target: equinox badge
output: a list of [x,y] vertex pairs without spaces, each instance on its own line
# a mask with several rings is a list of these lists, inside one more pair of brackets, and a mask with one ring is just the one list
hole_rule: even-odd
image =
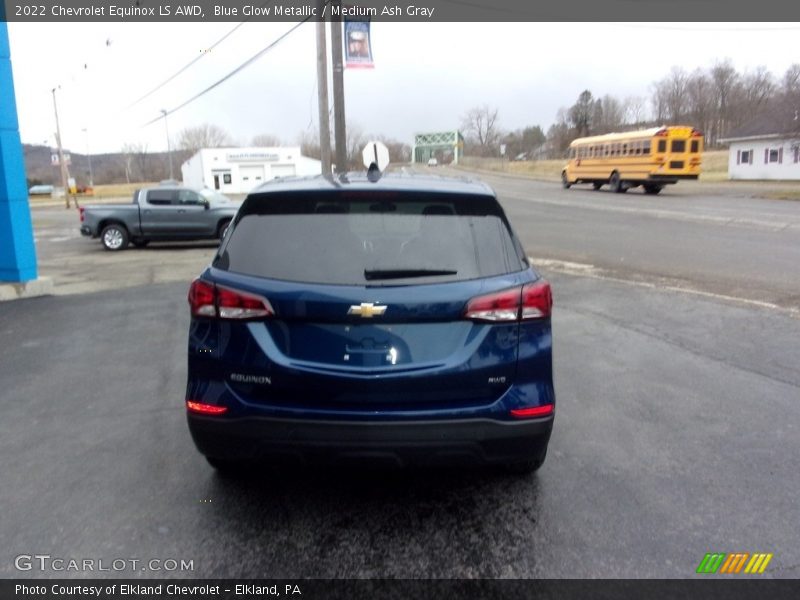
[[357,315],[363,318],[371,318],[377,315],[379,316],[384,314],[387,308],[387,305],[375,305],[372,303],[362,303],[359,305],[354,305],[350,306],[347,315]]

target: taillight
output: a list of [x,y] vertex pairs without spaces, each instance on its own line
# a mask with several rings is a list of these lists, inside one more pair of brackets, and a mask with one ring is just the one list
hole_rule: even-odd
[[274,313],[270,304],[266,299],[256,295],[221,286],[217,286],[217,299],[220,318],[227,319],[244,319],[264,317],[268,316]]
[[193,401],[186,401],[187,410],[194,413],[210,415],[219,415],[224,413],[227,411],[227,407],[202,403]]
[[83,223],[85,218],[84,214],[85,208],[83,207],[79,207],[79,214],[80,222]]
[[697,129],[693,128],[691,132],[691,137],[702,137],[703,135],[702,131],[701,131]]
[[195,279],[192,283],[189,292],[188,299],[191,309],[192,316],[200,316],[213,317],[217,316],[215,301],[215,285],[199,279]]
[[267,299],[257,295],[213,284],[196,278],[191,284],[188,297],[192,315],[204,317],[218,317],[222,319],[244,319],[263,318],[275,313]]
[[547,404],[541,406],[516,409],[511,409],[510,414],[516,418],[534,418],[548,416],[554,413],[554,404]]
[[464,317],[471,320],[494,322],[510,322],[543,318],[551,316],[552,298],[550,284],[546,281],[541,279],[533,283],[474,298],[469,301],[465,310]]
[[525,285],[522,290],[522,299],[521,320],[535,319],[549,317],[552,311],[552,294],[550,284],[544,280]]
[[474,298],[468,302],[464,317],[470,319],[484,321],[518,321],[521,293],[521,288],[516,287],[511,289],[495,293]]
[[667,129],[663,128],[657,132],[656,131],[655,136],[660,137],[666,137],[668,136],[668,132]]

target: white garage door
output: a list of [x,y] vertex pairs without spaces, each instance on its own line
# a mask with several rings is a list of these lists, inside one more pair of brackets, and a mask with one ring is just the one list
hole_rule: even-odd
[[285,177],[294,176],[296,173],[294,164],[273,164],[271,167],[271,175],[274,177]]
[[241,180],[241,186],[243,190],[249,190],[264,182],[264,165],[242,165],[239,169],[239,173]]

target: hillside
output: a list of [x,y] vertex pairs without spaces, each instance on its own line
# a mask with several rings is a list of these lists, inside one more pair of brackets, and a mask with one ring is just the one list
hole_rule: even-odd
[[[167,152],[126,154],[120,153],[91,154],[93,181],[95,185],[114,184],[130,182],[157,181],[169,178],[169,165]],[[51,153],[56,152],[47,146],[23,144],[23,149],[26,172],[29,186],[37,183],[60,185],[60,171],[58,167],[51,164]],[[75,177],[78,186],[88,185],[89,175],[88,158],[86,154],[71,152],[70,176]],[[173,169],[175,178],[180,179],[180,165],[190,157],[190,153],[186,151],[173,151]],[[126,166],[128,173],[126,177]]]

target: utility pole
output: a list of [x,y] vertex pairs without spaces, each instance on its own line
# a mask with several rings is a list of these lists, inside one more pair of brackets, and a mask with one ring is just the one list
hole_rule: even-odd
[[322,171],[323,176],[331,176],[331,154],[329,108],[327,77],[327,59],[325,22],[319,20],[316,24],[317,64],[317,81],[318,93],[320,140]]
[[[331,20],[331,42],[332,48],[334,109],[336,162],[337,172],[342,174],[347,172],[347,148],[345,114],[343,73],[344,69],[342,52],[343,48],[342,39],[342,31],[343,23],[340,16]],[[333,5],[341,5],[341,0],[334,0]]]
[[90,188],[93,188],[93,175],[91,158],[89,142],[89,133],[88,128],[84,128],[82,131],[86,133],[86,142],[88,165],[89,180],[88,183]]
[[174,179],[173,172],[173,165],[171,151],[170,140],[167,119],[167,110],[161,108],[161,112],[164,116],[165,125],[167,140],[167,145],[169,165],[169,179],[172,180]]
[[[64,208],[69,209],[70,207],[70,191],[68,185],[68,171],[65,162],[61,139],[60,129],[57,106],[56,95],[56,88],[52,89],[54,105],[56,125],[56,138],[59,162],[60,167],[62,184],[64,191],[66,204]],[[75,202],[77,209],[77,198]]]

